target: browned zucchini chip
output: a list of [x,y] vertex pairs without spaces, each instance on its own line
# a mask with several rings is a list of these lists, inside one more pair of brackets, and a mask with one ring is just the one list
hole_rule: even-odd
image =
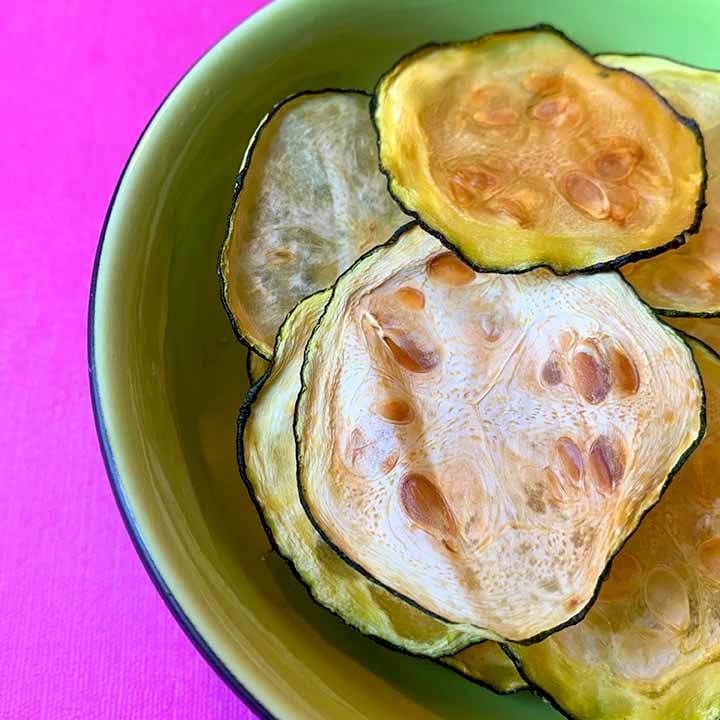
[[667,321],[678,329],[704,342],[717,352],[720,352],[720,318],[677,317],[670,317]]
[[489,640],[470,647],[453,656],[444,659],[441,661],[472,681],[482,685],[500,694],[509,694],[527,688],[527,684],[517,671],[513,662],[497,643]]
[[238,439],[239,461],[242,475],[258,508],[275,547],[290,564],[317,602],[339,615],[344,621],[366,633],[411,653],[435,657],[446,655],[477,641],[478,633],[465,633],[461,628],[438,621],[398,598],[351,568],[329,548],[306,516],[298,496],[295,463],[295,446],[292,423],[295,400],[300,389],[300,372],[305,344],[327,300],[327,292],[309,297],[295,309],[280,328],[271,372],[252,389],[241,414]]
[[703,133],[709,178],[706,196],[707,203],[699,232],[688,239],[687,244],[669,253],[623,267],[623,273],[645,301],[663,313],[683,315],[691,314],[716,315],[720,313],[720,182],[717,177],[720,172],[720,72],[700,69],[653,56],[637,56],[604,55],[597,58],[600,62],[615,67],[623,67],[645,78],[681,112],[694,118]]
[[301,299],[332,284],[340,273],[366,250],[387,239],[407,218],[386,191],[385,180],[379,170],[376,141],[368,111],[369,97],[365,93],[345,91],[306,92],[283,101],[262,121],[251,140],[239,174],[227,234],[219,261],[223,301],[237,335],[259,354],[270,360],[276,333],[285,316]]
[[626,71],[606,68],[553,28],[542,27],[492,34],[467,42],[426,46],[400,60],[379,82],[374,97],[374,120],[379,138],[381,163],[389,178],[389,188],[404,207],[478,269],[515,272],[547,264],[557,272],[616,267],[625,262],[658,253],[683,243],[685,235],[698,229],[703,205],[705,174],[702,138],[694,122],[681,116],[642,79]]
[[481,631],[487,638],[531,642],[579,618],[593,598],[609,561],[661,493],[668,479],[700,438],[703,421],[703,388],[687,344],[646,306],[617,272],[558,276],[544,269],[517,275],[476,273],[419,227],[402,230],[395,240],[368,253],[337,281],[324,314],[307,345],[296,413],[299,488],[309,517],[340,556],[369,577],[438,618]]
[[511,646],[527,679],[547,694],[562,711],[579,720],[709,720],[720,717],[720,487],[717,477],[720,454],[720,356],[693,339],[690,343],[705,385],[707,401],[707,431],[704,439],[674,480],[661,502],[646,516],[638,530],[614,560],[611,571],[594,606],[582,622],[532,647]]

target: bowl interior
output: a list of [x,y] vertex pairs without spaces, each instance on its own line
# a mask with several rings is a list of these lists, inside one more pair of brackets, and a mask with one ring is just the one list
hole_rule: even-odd
[[467,38],[494,30],[550,21],[592,51],[652,52],[699,64],[717,65],[714,48],[720,29],[716,0],[681,3],[662,0],[617,0],[487,1],[279,0],[236,29],[197,64],[160,109],[129,162],[109,216],[97,272],[92,339],[96,387],[110,468],[131,523],[176,604],[219,661],[274,715],[285,718],[373,718],[394,716],[418,718],[552,718],[556,712],[526,693],[502,699],[431,662],[393,652],[355,632],[313,602],[269,544],[238,474],[235,455],[235,419],[247,387],[244,348],[235,340],[221,305],[215,267],[237,170],[247,141],[259,120],[274,103],[295,91],[333,87],[371,89],[378,76],[400,55],[425,42]]

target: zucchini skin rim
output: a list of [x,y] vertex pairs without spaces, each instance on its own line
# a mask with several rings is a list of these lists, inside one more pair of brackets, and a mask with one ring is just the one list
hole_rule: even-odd
[[[254,403],[272,373],[274,366],[274,360],[270,360],[270,365],[260,378],[251,386],[243,401],[238,414],[236,441],[236,453],[239,472],[271,546],[271,550],[284,560],[288,567],[315,604],[324,610],[331,613],[342,621],[344,625],[377,643],[387,649],[402,653],[407,656],[435,662],[442,667],[453,668],[441,664],[440,660],[448,655],[433,655],[410,651],[379,636],[365,632],[351,623],[343,616],[317,599],[310,584],[305,580],[296,568],[292,558],[283,553],[276,542],[248,475],[244,452],[244,431],[252,412]],[[280,328],[276,337],[275,347],[277,347],[283,329],[289,317],[293,313],[294,307],[288,313]],[[477,643],[477,639],[469,639],[468,644],[455,652],[459,652]],[[299,304],[312,297],[327,292],[325,288],[301,300]]]
[[[706,73],[715,73],[718,77],[718,81],[720,84],[720,69],[714,68],[710,68],[678,60],[662,54],[644,53],[603,52],[595,54],[594,58],[605,56],[623,57],[631,59],[636,58],[642,58],[663,60],[689,70],[694,70]],[[670,308],[652,307],[660,316],[670,317],[703,318],[708,319],[720,317],[720,309],[713,311],[698,311],[694,312]]]
[[[347,556],[329,537],[314,517],[307,501],[302,478],[301,463],[302,443],[299,411],[302,399],[306,392],[305,370],[309,359],[308,349],[315,334],[322,323],[336,294],[339,281],[355,270],[356,266],[374,254],[394,246],[405,232],[415,227],[424,227],[419,222],[412,222],[398,228],[387,242],[370,249],[341,274],[330,290],[327,303],[310,335],[305,348],[301,377],[301,389],[296,401],[293,423],[295,442],[297,482],[300,501],[306,514],[320,535],[337,555],[350,566],[393,594],[439,621],[460,625],[424,607],[416,601],[382,582],[359,564]],[[685,337],[668,323],[650,306],[641,299],[633,287],[621,274],[616,273],[653,318],[678,337],[688,351],[700,386],[701,402],[698,434],[669,471],[660,486],[657,500],[641,513],[637,521],[618,546],[610,553],[605,567],[598,579],[593,592],[587,603],[574,615],[562,623],[528,638],[517,640],[507,638],[497,641],[503,646],[509,643],[520,645],[530,645],[542,641],[556,632],[576,624],[584,618],[594,604],[610,571],[613,560],[640,525],[645,516],[661,499],[673,479],[702,440],[706,430],[706,398],[703,380],[691,349]]]
[[[594,53],[593,58],[597,62],[596,58],[603,56],[610,56],[634,58],[647,58],[664,60],[687,69],[710,73],[716,73],[720,76],[720,68],[712,68],[678,60],[672,57],[663,54],[644,52],[630,52],[608,51]],[[692,340],[697,340],[693,336]]]
[[[524,670],[521,659],[515,655],[507,643],[500,643],[501,648],[512,662],[522,679],[526,682],[528,691],[546,701],[557,711],[569,720],[583,720],[565,709],[558,703],[554,697],[535,682],[530,679]],[[681,338],[689,348],[688,339],[699,345],[720,363],[720,354],[705,342],[677,328],[672,328]],[[701,435],[692,448],[693,451],[704,437],[706,427],[705,412],[706,408],[704,382],[693,353],[693,361],[697,369],[703,389],[703,419]],[[604,574],[604,581],[611,570],[612,559]],[[642,518],[657,505],[657,502],[643,514]],[[669,485],[669,480],[663,488],[660,499]],[[662,317],[657,318],[663,323]],[[623,543],[627,542],[630,536]]]
[[223,259],[230,242],[233,223],[238,202],[244,186],[245,179],[250,169],[255,151],[260,138],[266,128],[280,110],[287,104],[301,97],[340,93],[359,95],[371,99],[370,93],[357,89],[328,87],[316,90],[305,90],[294,93],[277,102],[272,108],[261,120],[253,132],[244,153],[239,170],[236,176],[231,203],[225,226],[225,231],[218,254],[216,269],[220,286],[220,298],[236,338],[249,349],[268,361],[272,361],[272,354],[268,354],[252,337],[240,328],[230,307],[228,299],[229,282],[223,271]]
[[[526,27],[490,32],[468,40],[426,43],[400,57],[378,80],[373,90],[370,103],[371,121],[376,133],[380,171],[386,176],[388,192],[404,212],[415,219],[419,226],[442,242],[445,246],[478,272],[490,272],[504,274],[517,274],[541,268],[545,268],[560,276],[578,273],[589,274],[603,271],[616,270],[628,263],[650,258],[681,246],[687,242],[687,237],[698,232],[701,224],[703,212],[706,206],[706,192],[708,177],[704,138],[696,120],[682,114],[645,79],[626,69],[606,66],[596,60],[595,56],[554,26],[543,22]],[[440,231],[427,224],[419,211],[412,210],[398,197],[392,186],[392,173],[382,164],[380,130],[377,118],[378,92],[385,79],[399,66],[414,55],[437,49],[458,47],[496,36],[520,34],[532,31],[540,31],[555,34],[584,55],[600,68],[608,71],[624,73],[638,80],[652,92],[680,123],[692,131],[700,151],[702,177],[691,224],[664,244],[643,250],[631,251],[611,259],[578,269],[558,270],[546,263],[500,268],[482,265],[471,260]]]

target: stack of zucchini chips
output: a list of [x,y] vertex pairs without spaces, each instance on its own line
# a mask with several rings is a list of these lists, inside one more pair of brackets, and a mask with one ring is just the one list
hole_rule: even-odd
[[256,129],[243,162],[219,266],[223,300],[237,335],[251,348],[248,369],[254,384],[240,414],[238,445],[241,472],[277,551],[291,564],[316,601],[362,632],[407,652],[435,659],[503,694],[530,687],[572,718],[717,718],[720,711],[720,481],[716,480],[720,423],[720,295],[720,75],[652,56],[590,55],[551,27],[488,34],[474,41],[426,46],[402,58],[379,80],[373,95],[338,90],[300,93],[278,104]]

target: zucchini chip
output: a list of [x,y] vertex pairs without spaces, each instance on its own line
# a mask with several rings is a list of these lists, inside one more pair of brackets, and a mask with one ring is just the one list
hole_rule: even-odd
[[457,627],[440,622],[399,599],[348,566],[325,543],[308,519],[300,503],[296,485],[295,448],[292,425],[294,403],[300,388],[300,372],[305,344],[324,306],[328,293],[313,295],[300,304],[284,323],[279,333],[271,372],[251,390],[240,417],[238,436],[238,456],[242,475],[263,519],[274,546],[289,563],[316,601],[341,617],[344,621],[364,632],[411,653],[435,657],[452,653],[478,640],[478,634],[467,634]]
[[671,315],[720,315],[720,182],[717,177],[720,170],[720,72],[704,70],[652,56],[628,56],[602,55],[597,59],[606,65],[625,68],[645,78],[680,111],[695,118],[703,134],[709,177],[706,195],[707,204],[698,234],[688,238],[688,243],[676,250],[652,259],[625,266],[622,272],[646,302],[663,313]]
[[370,578],[439,619],[477,630],[488,638],[530,643],[580,618],[592,600],[609,561],[663,491],[667,481],[699,439],[703,424],[703,389],[690,350],[680,336],[656,317],[617,272],[557,276],[545,268],[522,274],[477,274],[420,227],[403,228],[392,241],[369,252],[337,281],[324,314],[307,344],[295,420],[300,495],[310,519],[339,555]]
[[606,68],[552,27],[542,27],[492,34],[467,42],[426,46],[400,60],[380,81],[375,91],[373,115],[379,139],[381,163],[388,177],[391,192],[428,230],[453,247],[475,268],[502,272],[519,271],[545,265],[560,273],[613,267],[675,247],[698,228],[704,202],[705,173],[702,137],[693,120],[682,117],[642,79],[624,70]]
[[280,103],[261,123],[250,142],[236,184],[233,205],[219,262],[223,301],[237,336],[266,359],[271,358],[275,335],[287,312],[301,299],[332,284],[340,273],[365,251],[386,239],[408,219],[386,191],[384,176],[379,172],[376,141],[368,110],[369,96],[358,91],[303,92]]
[[720,318],[677,317],[668,318],[668,322],[678,329],[702,341],[711,347],[716,352],[720,352]]
[[706,346],[691,339],[690,344],[703,379],[707,397],[707,430],[705,438],[676,478],[659,504],[647,515],[639,529],[613,561],[611,572],[599,595],[598,601],[582,622],[532,647],[510,646],[526,678],[544,692],[565,713],[579,720],[709,720],[720,716],[720,486],[716,474],[720,456],[720,358]]
[[497,643],[490,641],[485,641],[470,647],[451,657],[445,658],[441,661],[470,680],[486,687],[499,694],[509,694],[527,688],[527,684],[517,671],[513,662]]
[[248,350],[246,365],[247,374],[251,385],[253,385],[258,382],[268,369],[270,366],[270,362],[251,350]]

